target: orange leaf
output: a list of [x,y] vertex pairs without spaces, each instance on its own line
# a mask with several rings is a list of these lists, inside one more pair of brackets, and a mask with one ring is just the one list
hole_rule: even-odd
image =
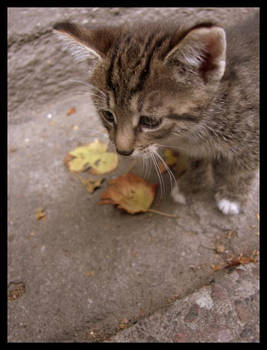
[[76,108],[75,107],[71,107],[67,112],[67,116],[69,116],[75,113],[76,113]]
[[256,261],[253,257],[249,256],[240,256],[236,258],[229,262],[228,265],[225,266],[225,268],[228,268],[239,265],[247,264],[251,262],[254,262],[255,264]]
[[222,269],[223,267],[220,265],[216,264],[212,264],[211,267],[213,270],[214,271],[218,271]]
[[157,184],[151,184],[146,181],[142,178],[133,174],[134,173],[130,173],[119,177],[110,181],[107,191],[102,194],[100,200],[99,204],[113,204],[118,206],[118,208],[123,209],[130,214],[148,211],[154,199],[156,190]]

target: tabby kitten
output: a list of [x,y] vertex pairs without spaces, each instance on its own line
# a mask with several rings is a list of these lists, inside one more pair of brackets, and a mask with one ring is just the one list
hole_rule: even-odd
[[[193,26],[152,24],[140,25],[130,28],[124,26],[118,27],[88,28],[72,23],[59,23],[54,28],[57,33],[70,41],[72,50],[77,59],[95,59],[94,68],[90,78],[95,106],[103,123],[116,147],[118,153],[124,155],[151,154],[161,145],[174,147],[192,160],[192,172],[198,166],[213,170],[215,197],[218,208],[225,214],[238,214],[242,205],[245,201],[258,166],[258,126],[259,122],[258,109],[259,104],[258,81],[258,16],[225,30],[217,24],[209,22],[198,23]],[[185,197],[177,185],[172,191],[172,196],[177,202],[185,203]],[[206,174],[203,168],[199,173]]]

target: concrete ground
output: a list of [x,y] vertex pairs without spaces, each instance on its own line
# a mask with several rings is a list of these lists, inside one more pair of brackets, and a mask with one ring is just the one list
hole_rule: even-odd
[[[150,20],[156,18],[170,19],[218,18],[225,26],[258,10],[253,8],[9,8],[8,15],[8,272],[8,342],[259,342],[259,307],[258,303],[259,281],[258,262],[259,237],[258,226],[259,198],[257,177],[247,206],[240,216],[226,217],[216,209],[211,192],[191,194],[188,206],[176,205],[169,197],[156,199],[153,207],[162,211],[177,214],[178,218],[169,218],[150,213],[129,216],[108,205],[98,206],[99,197],[106,187],[109,179],[124,174],[130,163],[129,159],[121,158],[117,170],[106,175],[106,180],[100,189],[90,195],[76,177],[64,167],[65,154],[80,144],[88,143],[97,138],[107,143],[108,139],[98,120],[85,87],[73,80],[86,81],[87,66],[74,64],[71,56],[62,49],[61,45],[51,32],[52,25],[58,21],[68,19],[82,23],[113,23],[132,22],[138,19]],[[232,261],[243,254],[242,264],[218,270],[217,266],[226,266]],[[35,215],[36,208],[44,208],[46,217],[37,222]],[[76,113],[67,116],[70,107],[76,107]],[[134,171],[142,176],[142,167],[137,165]],[[149,180],[155,181],[156,177],[152,169]]]

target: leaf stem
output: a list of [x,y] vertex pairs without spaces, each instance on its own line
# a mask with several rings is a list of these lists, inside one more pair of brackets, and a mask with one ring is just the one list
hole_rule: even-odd
[[164,216],[165,216],[173,218],[178,218],[180,217],[176,215],[163,212],[153,209],[151,209],[151,208],[146,211],[149,212],[150,212]]

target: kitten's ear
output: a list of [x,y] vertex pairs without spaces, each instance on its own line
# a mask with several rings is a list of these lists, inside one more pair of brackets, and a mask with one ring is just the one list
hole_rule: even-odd
[[89,29],[83,26],[77,24],[65,22],[63,23],[59,23],[54,26],[54,30],[58,36],[64,40],[74,57],[78,61],[82,61],[91,58],[101,60],[105,57],[109,49],[113,43],[116,33],[116,29],[112,28],[113,30],[109,28],[103,28]]
[[224,29],[216,25],[208,24],[199,24],[191,29],[184,37],[168,54],[165,59],[165,62],[174,64],[179,62],[190,69],[193,69],[198,71],[206,82],[217,81],[222,78],[225,70],[226,50],[226,38]]

